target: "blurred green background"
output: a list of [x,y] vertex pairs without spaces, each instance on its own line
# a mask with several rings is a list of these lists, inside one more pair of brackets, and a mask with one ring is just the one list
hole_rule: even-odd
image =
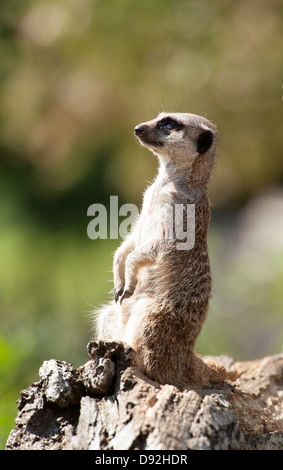
[[71,362],[77,367],[87,361],[86,346],[92,336],[90,311],[107,300],[112,289],[112,257],[119,240],[90,240],[87,235],[87,208],[94,203],[109,204],[109,195],[119,195],[119,204],[132,203],[140,206],[143,191],[157,171],[156,159],[135,141],[132,130],[137,123],[154,118],[161,110],[187,112],[208,116],[219,128],[218,162],[210,188],[212,203],[212,219],[209,240],[214,282],[210,313],[196,347],[201,354],[228,354],[240,361],[282,352],[283,255],[282,62],[282,2],[278,0],[199,1],[183,0],[56,0],[11,0],[0,5],[0,264],[0,444],[2,449],[14,422],[19,391],[38,379],[38,370],[43,360],[54,358]]

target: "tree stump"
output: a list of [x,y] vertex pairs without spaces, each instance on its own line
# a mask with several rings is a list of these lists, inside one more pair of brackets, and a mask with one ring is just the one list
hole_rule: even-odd
[[39,370],[40,380],[21,392],[17,402],[18,412],[14,428],[11,432],[6,445],[6,450],[195,450],[283,450],[283,353],[253,361],[237,362],[226,356],[212,357],[225,365],[228,372],[228,380],[209,389],[187,389],[182,391],[171,385],[161,385],[148,379],[132,364],[132,350],[118,342],[89,342],[88,349],[91,360],[76,370],[67,362],[53,360],[45,361]]

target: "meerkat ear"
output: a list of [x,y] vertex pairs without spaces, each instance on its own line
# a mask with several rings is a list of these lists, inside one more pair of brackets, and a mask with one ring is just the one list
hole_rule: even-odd
[[197,139],[197,144],[196,142],[197,147],[197,151],[199,154],[203,154],[204,153],[211,147],[213,140],[214,135],[212,131],[208,130],[204,130],[204,131],[200,133]]

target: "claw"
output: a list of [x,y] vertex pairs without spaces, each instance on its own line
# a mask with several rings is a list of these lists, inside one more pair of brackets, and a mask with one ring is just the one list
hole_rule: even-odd
[[122,295],[120,299],[120,304],[122,304],[123,300],[126,298],[128,298],[132,296],[132,293],[127,290],[125,290]]
[[116,304],[119,298],[119,296],[121,296],[123,292],[123,288],[120,288],[118,291],[114,290],[115,298],[115,302]]

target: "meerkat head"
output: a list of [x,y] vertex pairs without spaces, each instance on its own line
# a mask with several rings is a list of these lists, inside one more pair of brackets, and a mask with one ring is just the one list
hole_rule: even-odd
[[215,151],[217,136],[217,132],[215,126],[209,121],[203,117],[187,113],[161,113],[154,119],[150,121],[142,123],[135,127],[135,134],[138,138],[141,144],[149,149],[158,156],[161,163],[170,168],[177,168],[183,170],[189,170],[192,178],[198,180],[208,180],[212,169],[215,163]]

